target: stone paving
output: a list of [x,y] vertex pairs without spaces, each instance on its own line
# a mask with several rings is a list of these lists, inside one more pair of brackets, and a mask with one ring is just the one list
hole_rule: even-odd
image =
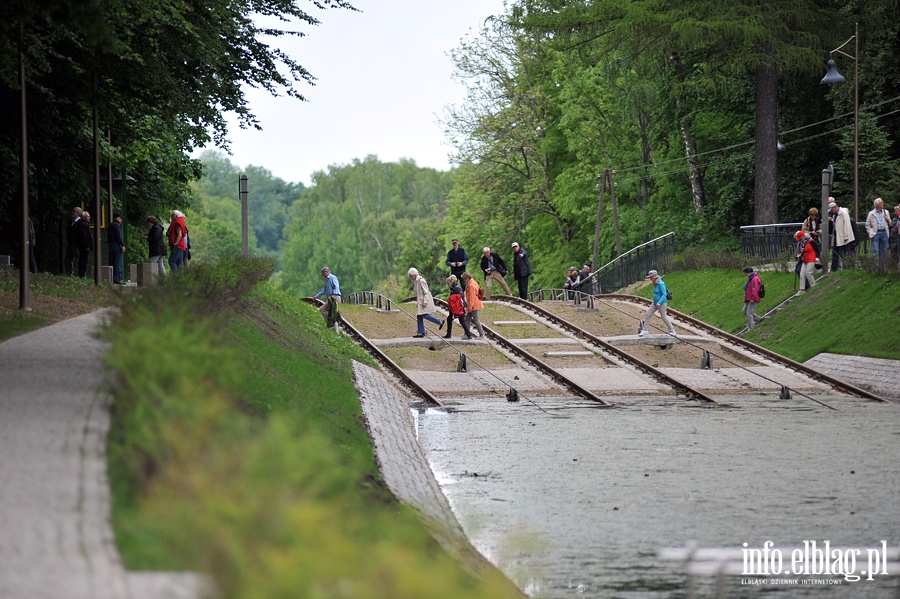
[[900,402],[900,360],[896,360],[873,358],[826,353],[822,353],[807,361],[806,365],[831,376],[872,392],[883,398]]

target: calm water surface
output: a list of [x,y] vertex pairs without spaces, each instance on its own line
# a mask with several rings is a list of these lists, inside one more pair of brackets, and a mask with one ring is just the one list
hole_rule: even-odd
[[[628,407],[600,410],[570,402],[542,411],[527,402],[513,403],[495,397],[467,399],[447,409],[417,412],[418,439],[458,518],[474,545],[532,597],[561,598],[588,597],[685,597],[683,566],[658,560],[659,549],[695,544],[700,547],[762,547],[767,540],[783,547],[801,547],[804,540],[828,541],[834,546],[866,548],[900,544],[900,406],[823,396],[838,412],[801,400],[776,401],[771,398],[734,397],[735,409],[707,409],[660,403],[659,398],[627,399]],[[898,578],[825,586],[777,588],[742,585],[740,577],[728,580],[729,597],[898,597]],[[701,581],[699,596],[716,596],[713,581]]]

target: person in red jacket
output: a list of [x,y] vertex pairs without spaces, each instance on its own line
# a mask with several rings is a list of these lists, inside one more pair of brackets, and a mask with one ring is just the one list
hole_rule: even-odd
[[801,230],[796,232],[795,239],[798,244],[796,257],[798,261],[799,270],[798,274],[800,281],[800,287],[799,294],[815,285],[815,281],[813,275],[821,246],[810,234]]
[[168,228],[167,233],[170,249],[168,262],[173,273],[177,273],[185,264],[185,254],[187,250],[187,238],[188,232],[186,227],[184,214],[177,210],[173,210],[171,217],[171,223]]
[[757,315],[755,312],[756,308],[760,301],[759,290],[760,292],[761,282],[757,274],[751,266],[746,266],[743,270],[747,277],[747,281],[744,286],[745,296],[745,302],[743,312],[747,319],[747,326],[748,330],[753,329],[756,324],[762,320],[762,316]]

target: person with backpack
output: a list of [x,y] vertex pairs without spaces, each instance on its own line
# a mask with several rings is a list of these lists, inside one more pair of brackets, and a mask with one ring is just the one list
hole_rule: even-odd
[[821,247],[817,241],[812,238],[810,234],[800,230],[795,233],[795,239],[798,244],[796,257],[798,261],[798,274],[800,281],[800,288],[798,293],[804,293],[807,289],[812,288],[815,284],[815,280],[813,276]]
[[158,273],[162,276],[166,276],[166,271],[165,267],[166,259],[166,243],[164,229],[155,216],[147,216],[145,222],[149,228],[148,235],[144,237],[148,244],[149,263],[158,265]]
[[450,315],[447,321],[447,331],[443,338],[450,339],[452,335],[452,327],[454,318],[458,319],[464,330],[464,335],[462,339],[467,340],[472,339],[471,333],[466,318],[466,302],[463,296],[463,291],[458,282],[456,275],[452,275],[445,280],[450,290],[450,294],[448,300]]
[[743,312],[747,319],[747,326],[748,330],[752,330],[756,324],[764,318],[755,313],[756,308],[762,298],[765,294],[764,287],[758,275],[751,266],[747,266],[742,269],[748,278],[744,286],[745,296],[745,302]]
[[674,338],[676,335],[676,331],[667,316],[667,303],[670,295],[664,283],[656,270],[650,270],[646,278],[651,280],[653,287],[653,300],[644,317],[641,321],[638,335],[643,338],[648,332],[647,328],[654,312],[658,311],[661,319],[668,329],[668,334]]
[[470,336],[473,324],[478,333],[480,338],[484,338],[485,334],[480,321],[479,311],[484,307],[483,301],[483,290],[469,272],[464,272],[462,275],[463,286],[465,290],[466,305],[466,323],[469,325]]

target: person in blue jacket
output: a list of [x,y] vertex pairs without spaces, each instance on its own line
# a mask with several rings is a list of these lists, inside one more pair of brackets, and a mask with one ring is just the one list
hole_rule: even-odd
[[667,326],[669,335],[675,337],[676,333],[674,328],[667,316],[667,290],[665,284],[656,270],[650,270],[646,278],[651,280],[654,290],[652,303],[641,322],[640,330],[638,334],[642,337],[648,333],[647,328],[654,311],[659,311],[659,315],[665,325]]
[[340,319],[338,306],[342,303],[342,298],[338,278],[331,272],[328,266],[321,268],[321,273],[325,280],[325,287],[317,293],[315,297],[320,298],[324,297],[324,304],[318,309],[325,320],[327,327],[334,327]]

